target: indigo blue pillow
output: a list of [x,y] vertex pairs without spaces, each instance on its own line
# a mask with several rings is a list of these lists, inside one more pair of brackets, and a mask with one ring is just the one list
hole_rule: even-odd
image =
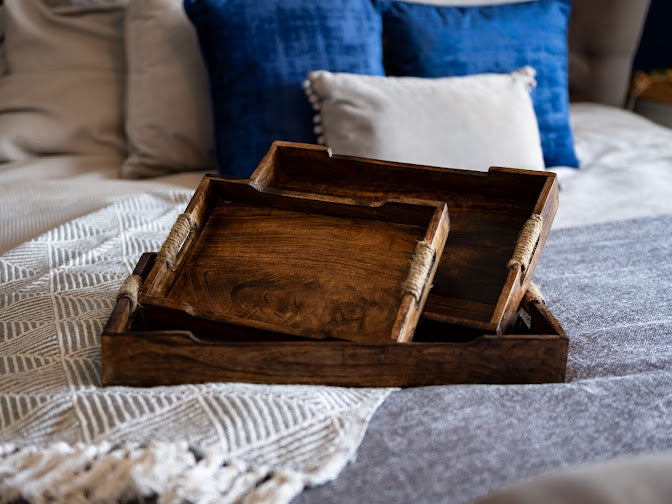
[[571,0],[541,0],[529,2],[472,7],[437,6],[386,0],[381,0],[385,46],[385,66],[390,75],[429,77],[457,76],[492,72],[499,73],[511,72],[527,65],[537,70],[537,86],[531,93],[539,127],[546,167],[559,165],[578,167],[569,119],[569,105],[567,81],[567,29]]
[[245,177],[250,175],[274,140],[282,140],[314,143],[317,139],[313,131],[312,113],[301,86],[309,71],[324,69],[338,72],[383,75],[382,54],[382,16],[371,0],[184,0],[185,11],[197,30],[202,55],[208,70],[213,111],[218,172]]

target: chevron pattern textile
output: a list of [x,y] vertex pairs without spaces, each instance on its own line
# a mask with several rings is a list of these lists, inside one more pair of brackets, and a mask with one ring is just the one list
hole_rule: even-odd
[[156,497],[158,502],[288,502],[307,485],[316,485],[334,478],[354,454],[373,414],[391,389],[351,389],[330,387],[253,385],[240,383],[218,383],[151,388],[101,387],[100,335],[114,304],[116,292],[143,252],[158,250],[178,214],[185,209],[190,192],[163,190],[135,195],[59,227],[0,256],[0,504],[20,497],[29,502],[78,502],[95,495],[97,503]]

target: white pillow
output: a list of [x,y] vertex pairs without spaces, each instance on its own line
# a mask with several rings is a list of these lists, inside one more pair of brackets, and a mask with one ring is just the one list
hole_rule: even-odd
[[309,73],[306,91],[318,112],[315,118],[317,133],[322,135],[319,139],[336,154],[340,154],[410,163],[485,171],[492,165],[539,170],[545,168],[537,122],[529,91],[535,85],[533,68],[526,67],[510,74],[489,74],[433,79],[409,77],[380,77],[318,71]]
[[214,169],[214,152],[213,129],[206,69],[202,60],[195,31],[184,12],[181,0],[130,0],[126,20],[126,55],[128,66],[126,117],[126,128],[129,156],[122,168],[122,176],[128,178],[150,177],[177,171]]
[[16,161],[42,155],[61,154],[101,154],[123,159],[125,151],[122,117],[122,110],[125,68],[122,33],[125,2],[117,0],[57,0],[46,1],[4,0],[5,48],[9,74],[0,78],[0,162]]

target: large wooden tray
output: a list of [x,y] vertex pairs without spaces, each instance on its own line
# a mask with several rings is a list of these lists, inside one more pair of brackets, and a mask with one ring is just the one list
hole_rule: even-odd
[[[129,298],[119,297],[102,335],[103,385],[150,386],[224,381],[287,384],[324,384],[361,387],[394,386],[404,387],[460,383],[540,383],[564,381],[568,343],[565,333],[543,303],[524,299],[511,334],[497,335],[426,319],[421,320],[412,342],[372,344],[341,340],[314,340],[294,338],[264,330],[240,332],[239,328],[189,319],[152,320],[144,318],[145,310],[134,310]],[[144,283],[155,262],[156,254],[145,253],[134,271]]]
[[[493,167],[486,173],[379,161],[331,155],[326,147],[276,141],[251,177],[262,186],[338,196],[362,202],[404,197],[443,201],[447,203],[451,221],[451,231],[422,317],[444,323],[446,327],[463,326],[494,334],[510,333],[517,320],[519,306],[531,280],[558,206],[558,185],[554,173]],[[511,260],[522,255],[524,260]]]
[[446,205],[440,202],[405,200],[359,204],[333,197],[294,193],[260,187],[247,180],[205,175],[187,208],[167,238],[138,294],[138,300],[145,319],[163,323],[172,320],[177,324],[188,318],[238,327],[241,335],[261,330],[297,337],[315,339],[333,338],[374,344],[411,340],[444,246],[449,226]]
[[[102,336],[103,385],[151,386],[216,381],[237,381],[265,383],[329,384],[343,386],[414,386],[459,383],[541,383],[564,381],[568,344],[567,336],[544,304],[525,296],[557,206],[557,183],[554,174],[493,167],[488,173],[472,172],[331,156],[325,147],[276,142],[251,178],[260,192],[293,191],[315,199],[337,197],[367,206],[396,198],[436,199],[447,203],[452,227],[421,317],[411,341],[389,337],[371,340],[327,334],[321,339],[305,334],[289,335],[266,326],[245,327],[225,321],[213,321],[193,316],[184,306],[158,313],[148,303],[137,311],[127,297],[120,296]],[[144,254],[134,271],[141,282],[140,301],[156,268],[156,254]],[[534,233],[529,233],[528,223],[536,216],[538,225]],[[527,257],[520,260],[521,242],[527,242]]]

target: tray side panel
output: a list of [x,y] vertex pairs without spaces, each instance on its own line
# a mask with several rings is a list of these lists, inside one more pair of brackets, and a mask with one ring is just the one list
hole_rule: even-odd
[[150,386],[224,381],[287,384],[323,384],[353,387],[399,386],[404,387],[459,383],[544,383],[564,380],[567,339],[557,335],[482,337],[469,344],[421,343],[378,345],[362,345],[346,342],[292,342],[263,345],[242,342],[217,345],[200,345],[183,336],[166,334],[147,337],[129,334],[115,335],[115,352],[109,351],[104,377],[104,385]]

